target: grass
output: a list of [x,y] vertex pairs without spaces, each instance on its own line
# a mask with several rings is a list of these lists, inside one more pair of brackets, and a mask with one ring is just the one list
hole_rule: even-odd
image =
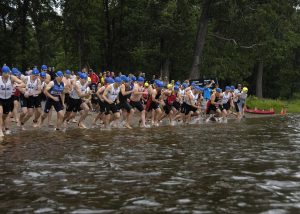
[[250,96],[247,100],[247,107],[251,109],[254,109],[255,107],[258,109],[271,110],[269,109],[274,108],[276,112],[276,113],[280,113],[281,109],[285,107],[286,105],[286,103],[280,100],[266,99],[260,99],[254,96]]
[[286,101],[287,103],[287,112],[290,113],[300,113],[300,99],[294,99]]
[[274,108],[276,112],[276,113],[280,113],[280,112],[282,108],[286,108],[287,109],[287,113],[300,113],[300,98],[298,97],[289,100],[271,99],[260,99],[254,96],[250,96],[247,100],[247,104],[248,108],[252,109],[256,107],[258,109],[263,109],[268,110],[272,108]]

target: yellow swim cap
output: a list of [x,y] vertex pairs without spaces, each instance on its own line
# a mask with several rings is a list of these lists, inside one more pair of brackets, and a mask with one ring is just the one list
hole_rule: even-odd
[[167,87],[168,89],[172,89],[173,87],[173,85],[172,84],[168,84]]
[[242,91],[247,93],[248,92],[248,88],[247,87],[243,87]]
[[145,87],[148,87],[149,85],[148,81],[147,83],[146,81],[144,84]]

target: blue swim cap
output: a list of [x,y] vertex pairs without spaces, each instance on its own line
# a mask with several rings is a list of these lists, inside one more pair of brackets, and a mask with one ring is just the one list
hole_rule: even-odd
[[19,71],[18,70],[17,68],[12,68],[12,75],[17,76],[18,76]]
[[205,91],[204,90],[204,88],[203,87],[199,87],[201,92]]
[[41,68],[41,70],[47,70],[48,69],[46,65],[42,65]]
[[230,90],[232,88],[230,86],[226,86],[225,89],[226,90]]
[[127,78],[123,78],[125,79],[123,80],[125,83],[129,83],[130,82],[130,78],[129,77],[125,77]]
[[195,86],[194,88],[196,91],[200,91],[200,87],[199,86]]
[[139,77],[137,80],[137,82],[144,82],[144,78],[143,77]]
[[9,73],[10,72],[10,68],[9,67],[5,65],[5,66],[2,67],[2,72],[5,73]]
[[71,71],[70,70],[66,70],[65,74],[66,72],[66,75],[71,75]]
[[157,81],[156,84],[157,88],[158,86],[159,88],[164,87],[164,83],[161,81]]
[[105,80],[106,83],[111,84],[115,82],[114,79],[113,79],[110,77],[106,77]]
[[231,88],[230,86],[231,90],[235,90],[235,86],[231,86]]
[[218,89],[217,87],[216,92],[221,93],[222,91],[219,87]]
[[115,80],[115,82],[120,84],[121,82],[122,84],[122,79],[120,77],[116,77]]
[[57,71],[56,74],[57,77],[63,77],[63,72],[61,71]]
[[85,81],[88,77],[86,73],[81,73],[79,76],[80,79],[85,79]]
[[136,77],[134,76],[132,76],[131,79],[131,81],[136,81]]
[[34,75],[39,75],[39,70],[36,68],[33,69],[31,74]]
[[184,83],[182,84],[183,88],[187,88],[188,86],[188,84],[186,83]]
[[46,78],[46,73],[45,72],[41,72],[40,75],[40,77],[45,78]]
[[122,81],[124,81],[128,78],[124,75],[121,75],[120,77]]
[[175,92],[176,91],[180,90],[179,89],[179,88],[176,84],[174,87]]

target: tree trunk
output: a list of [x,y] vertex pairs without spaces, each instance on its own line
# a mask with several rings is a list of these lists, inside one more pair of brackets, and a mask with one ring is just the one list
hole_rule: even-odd
[[259,98],[263,98],[263,88],[262,90],[263,84],[263,61],[259,61],[257,74],[256,83],[256,96]]
[[200,62],[202,55],[204,47],[207,32],[209,19],[209,14],[211,6],[213,2],[213,0],[206,0],[203,5],[203,7],[200,19],[198,25],[197,36],[194,51],[193,61],[192,66],[189,77],[191,79],[199,79],[200,77]]
[[112,67],[112,38],[111,27],[109,11],[109,0],[103,0],[104,6],[104,12],[106,20],[106,65],[108,69],[111,69]]
[[20,21],[21,31],[21,54],[22,58],[21,62],[22,70],[25,71],[27,66],[26,52],[24,51],[26,51],[27,31],[27,17],[29,6],[29,0],[24,0],[23,5],[20,5],[21,9],[21,17]]
[[166,77],[165,79],[166,76],[168,81],[169,80],[170,68],[170,61],[169,57],[166,56],[165,40],[162,36],[160,39],[160,46],[161,62],[160,71],[160,75],[162,79],[162,80],[166,81]]

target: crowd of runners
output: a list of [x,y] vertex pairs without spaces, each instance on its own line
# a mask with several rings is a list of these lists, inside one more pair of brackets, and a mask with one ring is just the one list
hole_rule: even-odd
[[[238,119],[242,118],[246,101],[248,89],[240,84],[236,86],[226,86],[223,91],[212,79],[201,84],[197,81],[173,81],[168,82],[157,79],[146,81],[143,72],[137,77],[131,74],[127,76],[120,73],[117,77],[113,72],[104,72],[97,76],[93,71],[71,72],[70,70],[53,72],[46,65],[42,65],[40,70],[36,67],[23,74],[16,68],[10,68],[4,64],[0,78],[0,136],[11,134],[11,128],[14,122],[22,131],[30,127],[35,128],[40,128],[46,123],[52,127],[52,110],[57,112],[55,131],[64,130],[74,122],[78,128],[83,128],[100,126],[101,128],[124,127],[130,129],[137,124],[141,127],[156,127],[165,119],[169,125],[182,124],[188,124],[197,121],[208,121],[226,122],[229,114]],[[93,115],[92,124],[86,124],[87,115]],[[138,114],[138,120],[133,120],[134,114]],[[32,119],[32,124],[26,124]]]

